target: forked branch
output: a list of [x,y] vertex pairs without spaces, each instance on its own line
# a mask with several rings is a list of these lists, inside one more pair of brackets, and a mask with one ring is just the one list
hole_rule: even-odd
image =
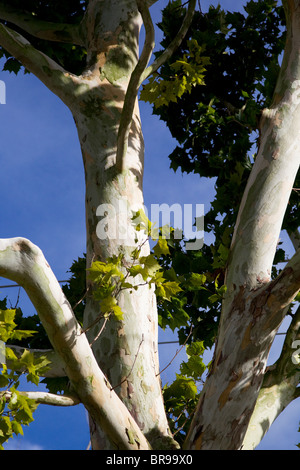
[[138,91],[143,81],[153,73],[166,62],[180,45],[186,34],[191,23],[196,4],[196,0],[190,0],[187,11],[182,26],[174,39],[158,59],[155,60],[152,65],[147,67],[152,54],[155,43],[155,37],[153,24],[147,3],[142,0],[137,0],[137,4],[143,20],[145,28],[145,40],[143,49],[139,60],[135,68],[132,73],[127,90],[119,126],[117,152],[116,159],[116,167],[119,173],[124,170],[124,162],[126,154],[134,107],[137,97]]

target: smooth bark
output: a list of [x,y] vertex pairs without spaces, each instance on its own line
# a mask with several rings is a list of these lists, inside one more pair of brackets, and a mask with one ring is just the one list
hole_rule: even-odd
[[37,312],[52,344],[63,361],[66,372],[77,395],[95,421],[108,435],[115,448],[131,450],[149,449],[149,445],[143,434],[125,406],[111,387],[107,379],[99,367],[90,347],[86,336],[82,331],[67,300],[64,295],[58,282],[40,249],[24,238],[0,239],[0,275],[16,282],[24,288]]
[[287,307],[296,295],[300,287],[299,262],[299,250],[275,281],[271,281],[271,269],[283,219],[295,178],[299,168],[300,142],[299,128],[300,124],[300,64],[299,57],[300,35],[300,6],[297,1],[284,2],[287,19],[287,42],[281,70],[277,84],[271,108],[264,110],[260,125],[261,131],[261,144],[242,200],[234,233],[225,281],[228,290],[223,303],[218,337],[211,369],[202,391],[195,415],[185,444],[187,448],[198,449],[240,449],[263,381],[269,351],[277,331],[285,315]]
[[[81,145],[86,185],[87,269],[95,260],[105,260],[110,256],[124,253],[126,261],[130,264],[135,235],[131,219],[133,212],[143,208],[143,188],[144,146],[137,100],[137,94],[143,72],[148,63],[153,45],[153,37],[149,42],[148,22],[145,47],[140,59],[138,39],[142,21],[138,8],[142,11],[143,17],[149,19],[148,9],[141,1],[90,0],[80,26],[61,25],[56,28],[53,24],[38,21],[30,14],[18,14],[14,9],[0,10],[0,16],[35,36],[58,40],[61,32],[65,33],[63,41],[84,45],[87,51],[86,67],[81,76],[72,74],[32,46],[23,36],[0,23],[0,44],[33,73],[68,106],[73,115]],[[131,292],[123,291],[117,300],[124,313],[123,322],[110,317],[97,341],[93,341],[102,327],[101,322],[90,328],[101,315],[99,305],[93,298],[89,289],[84,320],[96,359],[111,384],[111,388],[117,392],[145,435],[156,448],[165,447],[177,448],[177,444],[171,437],[165,412],[159,375],[157,338],[158,332],[156,299],[153,288],[145,286]],[[114,222],[122,220],[122,228],[131,235],[125,239],[120,232],[110,238],[98,236],[97,227],[101,219],[103,206],[112,209],[116,215]],[[115,443],[91,412],[91,440],[93,449],[114,447]],[[189,5],[183,27],[165,55],[165,60],[180,42],[187,30],[195,4],[194,0]],[[142,255],[149,254],[149,245],[144,242]]]
[[299,390],[300,372],[299,365],[300,361],[299,357],[293,358],[294,354],[298,352],[300,348],[300,307],[294,312],[286,335],[281,353],[277,361],[271,366],[267,368],[254,410],[243,442],[242,450],[252,450],[256,448],[275,420],[286,407],[294,400],[299,397]]

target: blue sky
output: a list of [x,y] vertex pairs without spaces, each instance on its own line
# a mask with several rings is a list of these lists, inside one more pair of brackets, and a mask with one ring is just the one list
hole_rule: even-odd
[[[0,138],[1,184],[0,188],[1,206],[1,238],[20,236],[28,238],[42,249],[58,279],[68,278],[67,271],[73,261],[85,251],[84,182],[83,167],[77,134],[70,111],[32,75],[12,75],[1,72],[0,79],[6,83],[6,105],[0,105]],[[156,118],[147,104],[141,103],[141,113],[145,143],[145,171],[144,186],[146,206],[156,203],[204,204],[206,212],[213,194],[213,181],[202,179],[195,175],[183,175],[170,171],[168,157],[175,144],[164,124]],[[35,414],[35,421],[24,430],[24,438],[11,440],[7,448],[20,449],[85,449],[89,441],[87,420],[85,410],[81,406],[74,408],[51,408],[40,405]],[[290,406],[278,419],[260,446],[261,449],[294,449],[300,438],[297,432],[300,418],[300,405],[299,401]],[[176,352],[178,345],[160,345],[161,369],[167,364]],[[184,355],[182,351],[162,376],[163,382],[173,380]],[[7,295],[15,305],[18,289],[0,289],[0,299]],[[28,314],[34,312],[25,293],[20,291],[20,304]],[[167,4],[167,0],[161,0],[151,9],[156,23],[160,19],[159,11]],[[236,9],[237,2],[222,0],[221,5],[227,9]],[[160,342],[174,339],[170,332],[160,333]],[[276,358],[279,350],[276,346],[272,351],[271,361]],[[202,8],[219,3],[203,1]],[[0,285],[11,284],[8,280],[0,279]]]

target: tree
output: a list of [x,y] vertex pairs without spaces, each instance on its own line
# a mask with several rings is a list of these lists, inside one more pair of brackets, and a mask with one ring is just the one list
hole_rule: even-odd
[[[53,348],[33,357],[21,348],[8,348],[8,365],[13,372],[4,367],[2,375],[3,385],[12,387],[2,395],[2,410],[11,410],[2,422],[2,433],[19,432],[19,425],[30,421],[35,402],[74,404],[81,401],[89,412],[92,449],[176,449],[179,445],[171,433],[165,409],[158,371],[157,344],[158,317],[164,327],[178,315],[180,326],[197,326],[182,341],[189,342],[194,335],[188,350],[190,358],[176,384],[166,389],[164,395],[168,410],[176,417],[176,398],[189,392],[188,408],[181,409],[177,429],[193,414],[184,445],[188,449],[237,449],[255,446],[261,437],[256,428],[262,425],[260,407],[269,412],[263,404],[266,394],[277,412],[266,416],[269,424],[288,403],[298,396],[299,369],[292,360],[294,342],[299,334],[299,309],[293,316],[281,358],[273,367],[266,370],[268,352],[282,320],[295,300],[300,284],[297,216],[290,211],[287,223],[297,251],[280,272],[271,276],[279,235],[299,167],[297,123],[297,72],[298,8],[291,2],[284,2],[287,27],[286,49],[272,101],[270,97],[276,60],[264,64],[265,54],[260,58],[261,74],[247,77],[248,86],[219,97],[214,86],[204,86],[205,72],[220,65],[203,47],[207,40],[197,36],[182,42],[191,23],[196,1],[190,1],[184,10],[179,2],[172,2],[165,18],[166,46],[149,66],[154,43],[154,31],[148,7],[153,2],[133,1],[113,1],[65,2],[63,7],[54,0],[43,5],[36,1],[0,3],[0,43],[7,58],[6,68],[17,71],[21,64],[40,79],[71,110],[78,132],[85,169],[87,245],[85,258],[72,268],[82,274],[82,261],[87,265],[86,285],[78,298],[84,308],[76,318],[67,298],[72,299],[72,292],[62,291],[40,249],[24,238],[1,239],[0,274],[22,285],[31,299]],[[138,89],[148,76],[151,84],[144,87],[144,99],[150,96],[166,121],[175,100],[174,110],[182,109],[191,135],[170,119],[168,124],[182,146],[172,156],[172,165],[184,167],[190,161],[201,162],[199,146],[187,141],[191,136],[196,142],[200,119],[216,124],[220,143],[224,130],[229,152],[220,164],[213,156],[203,170],[205,176],[214,176],[223,164],[217,187],[219,192],[235,184],[234,208],[218,206],[223,196],[219,194],[209,218],[217,239],[214,249],[191,253],[182,251],[172,232],[167,242],[156,230],[154,252],[150,253],[148,238],[154,229],[143,214],[143,142],[137,102]],[[35,397],[17,391],[19,367],[26,369],[33,382],[40,376],[67,376],[70,383],[69,393]],[[213,16],[222,33],[217,56],[223,54],[224,38],[241,29],[242,18],[211,10],[204,20],[213,24]],[[26,340],[32,328],[16,329],[15,314],[2,305],[3,341]],[[217,325],[218,331],[213,360],[198,400],[194,381],[204,372],[201,359],[203,348],[215,339]],[[133,235],[131,246],[115,236],[114,227],[107,238],[103,225],[110,210],[117,215],[120,225]],[[260,142],[254,164],[246,159],[249,129],[260,111]],[[269,14],[280,23],[276,2],[266,1],[261,16]],[[144,48],[139,58],[137,37],[143,20],[146,32]],[[272,31],[273,56],[281,51],[276,27]],[[204,316],[205,334],[194,318],[195,307]],[[191,264],[185,273],[176,273],[180,257]],[[220,223],[212,223],[216,213],[227,214]],[[177,62],[168,61],[177,49],[180,53]],[[261,110],[257,105],[257,89],[262,93]],[[257,3],[249,1],[248,14],[252,14]],[[240,132],[242,144],[231,150]],[[201,292],[206,292],[204,304],[198,305]],[[196,103],[198,108],[198,123],[193,112]],[[261,89],[253,87],[253,80],[261,83]],[[199,400],[196,410],[190,409]],[[217,131],[207,127],[207,133]]]

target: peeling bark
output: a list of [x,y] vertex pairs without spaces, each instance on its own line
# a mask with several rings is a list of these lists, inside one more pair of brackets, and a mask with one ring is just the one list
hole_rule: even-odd
[[[80,26],[62,25],[57,28],[53,24],[38,21],[30,14],[17,12],[12,9],[0,9],[0,18],[7,20],[37,37],[58,40],[61,33],[65,34],[63,41],[84,45],[87,51],[86,68],[81,76],[72,75],[51,59],[33,47],[23,36],[0,23],[0,44],[34,74],[69,107],[74,118],[81,146],[84,166],[86,186],[87,268],[95,260],[103,260],[122,251],[129,263],[134,245],[121,237],[100,238],[96,227],[100,220],[98,208],[106,205],[115,209],[134,239],[134,231],[131,220],[132,212],[143,208],[143,191],[142,187],[144,147],[136,93],[140,82],[166,60],[182,40],[191,20],[196,1],[189,2],[186,18],[177,36],[161,59],[143,73],[150,56],[147,33],[145,53],[139,62],[138,36],[142,22],[138,5],[147,21],[148,32],[149,19],[147,7],[143,3],[132,0],[90,0]],[[120,294],[118,301],[124,313],[124,321],[109,320],[99,338],[93,344],[94,355],[110,383],[110,388],[116,391],[144,434],[155,448],[177,448],[177,443],[171,438],[163,403],[158,364],[158,334],[156,298],[153,289],[145,286],[131,293],[125,291]],[[99,422],[92,405],[91,414],[92,448],[107,448],[116,446],[116,441]],[[84,328],[94,323],[100,314],[99,306],[93,299],[89,290],[84,318]],[[101,322],[87,332],[92,343],[101,326]],[[121,151],[121,164],[116,166],[116,156],[123,144],[125,151]],[[124,120],[129,103],[129,119],[125,119],[125,141],[122,135]],[[149,247],[145,242],[142,255],[149,254]],[[156,1],[147,1],[148,7]]]
[[[133,212],[143,208],[143,188],[144,146],[137,100],[134,106],[127,147],[121,173],[116,166],[116,159],[119,127],[128,84],[138,57],[138,37],[141,24],[141,18],[134,2],[109,2],[115,4],[105,9],[101,3],[101,8],[106,11],[105,22],[100,22],[102,29],[87,34],[90,39],[89,53],[89,69],[83,74],[86,87],[72,110],[80,139],[85,172],[86,190],[87,264],[88,268],[93,260],[104,260],[108,257],[123,252],[128,263],[131,263],[131,253],[134,247],[132,243],[134,230],[130,218]],[[163,403],[160,379],[157,375],[158,369],[158,332],[156,298],[153,290],[145,286],[135,291],[125,291],[120,294],[118,301],[124,313],[124,320],[120,321],[110,318],[100,336],[93,344],[93,350],[98,363],[110,382],[137,422],[147,438],[154,447],[177,446],[170,434]],[[97,226],[101,219],[96,210],[102,205],[114,208],[115,212],[124,223],[126,229],[131,235],[131,244],[119,234],[102,239],[97,236]],[[92,324],[100,313],[98,304],[88,294],[84,322],[85,328]],[[91,423],[92,447],[108,449],[110,445],[105,434]],[[87,27],[94,27],[93,22],[100,2],[90,2],[86,20]],[[102,326],[101,322],[89,330],[88,336],[92,342]],[[143,245],[143,255],[150,253],[148,244]],[[95,55],[93,51],[98,52],[101,44],[101,51],[105,50],[105,58],[102,51]],[[113,14],[108,13],[113,9]]]
[[289,264],[275,281],[271,281],[271,270],[284,215],[299,166],[300,144],[300,93],[300,64],[299,57],[300,35],[300,9],[299,2],[284,2],[287,16],[287,42],[283,62],[271,108],[264,110],[260,125],[261,131],[261,144],[240,207],[231,247],[225,282],[227,291],[222,307],[222,312],[214,358],[209,375],[203,388],[195,415],[184,447],[194,449],[240,449],[263,381],[269,351],[287,308],[300,288],[299,265],[299,252],[296,253]]

